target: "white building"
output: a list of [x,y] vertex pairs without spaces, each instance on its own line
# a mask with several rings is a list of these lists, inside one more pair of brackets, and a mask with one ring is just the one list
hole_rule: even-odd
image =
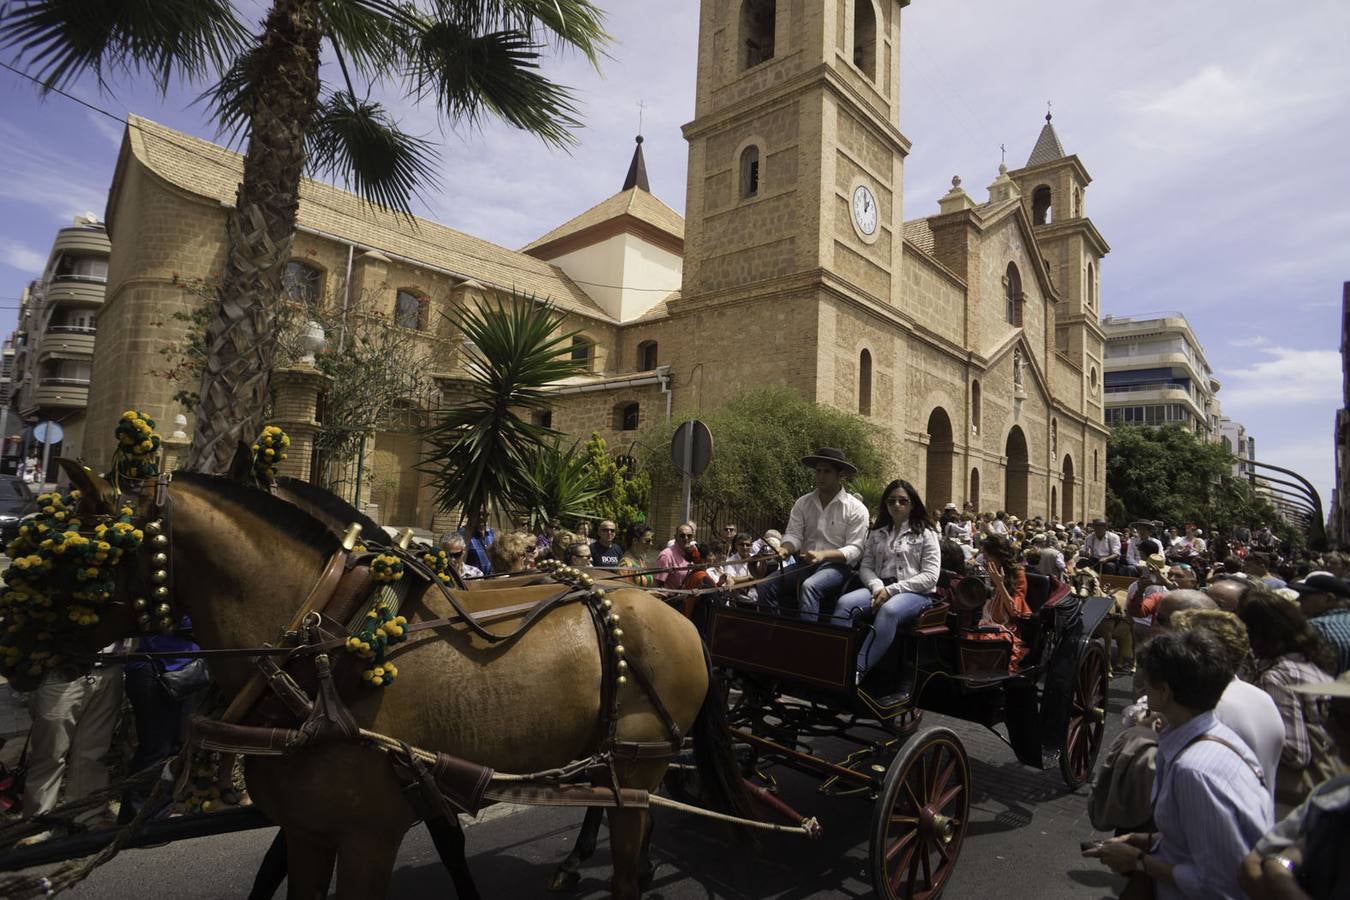
[[1154,425],[1179,424],[1191,429],[1204,440],[1217,441],[1220,410],[1216,397],[1221,385],[1214,376],[1198,339],[1183,314],[1176,311],[1138,316],[1106,316],[1101,323],[1105,333],[1104,386],[1105,423],[1110,426],[1125,424]]

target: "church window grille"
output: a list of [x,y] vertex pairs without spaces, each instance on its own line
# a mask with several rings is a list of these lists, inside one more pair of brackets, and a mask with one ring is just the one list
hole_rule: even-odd
[[395,323],[398,327],[419,330],[426,330],[429,308],[429,298],[417,291],[406,289],[399,289],[396,294],[395,317]]
[[872,0],[854,0],[854,8],[853,63],[871,80],[876,80],[877,38],[877,20]]
[[743,69],[748,69],[772,59],[775,53],[776,0],[744,0],[741,10],[741,40]]
[[747,198],[757,197],[759,191],[760,181],[760,155],[758,146],[752,145],[745,148],[741,155],[740,167],[741,173],[741,198]]

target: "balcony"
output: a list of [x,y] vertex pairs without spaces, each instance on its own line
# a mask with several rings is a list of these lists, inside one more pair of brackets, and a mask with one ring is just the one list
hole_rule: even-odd
[[96,336],[93,329],[75,326],[56,325],[48,327],[43,339],[37,348],[38,360],[51,357],[64,358],[81,358],[92,357]]
[[75,226],[61,229],[54,240],[52,250],[53,254],[68,253],[83,255],[101,255],[107,257],[110,253],[110,242],[106,232],[102,226]]
[[[39,408],[82,408],[87,407],[89,378],[41,378],[31,394],[31,403],[34,411]],[[28,414],[30,410],[25,408],[24,413]]]
[[45,296],[47,304],[52,307],[61,306],[74,306],[83,307],[98,306],[102,304],[105,294],[106,279],[92,276],[76,276],[71,275],[55,277],[46,288]]

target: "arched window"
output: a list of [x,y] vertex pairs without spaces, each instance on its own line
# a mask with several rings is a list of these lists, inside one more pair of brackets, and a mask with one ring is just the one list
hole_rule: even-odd
[[638,431],[640,419],[640,405],[636,402],[618,403],[614,409],[614,429],[618,431]]
[[1096,283],[1096,272],[1093,263],[1088,262],[1086,272],[1086,294],[1087,304],[1089,309],[1096,309],[1097,302]]
[[1050,456],[1052,460],[1058,457],[1057,449],[1058,433],[1057,419],[1052,418],[1050,425]]
[[570,357],[572,362],[580,364],[589,369],[593,360],[593,343],[587,339],[581,336],[574,336],[572,340]]
[[971,430],[972,434],[978,436],[981,430],[982,410],[982,389],[979,380],[973,380],[971,387]]
[[972,468],[970,472],[968,502],[972,511],[978,511],[980,508],[980,474],[978,468]]
[[876,80],[876,66],[877,22],[872,0],[854,0],[854,17],[853,63],[870,79]]
[[1050,223],[1053,217],[1052,204],[1052,191],[1048,185],[1042,185],[1033,190],[1032,201],[1032,209],[1033,225],[1045,225]]
[[657,356],[658,345],[656,341],[647,340],[640,343],[637,348],[638,366],[638,371],[653,371],[657,366],[658,354]]
[[1099,480],[1099,451],[1095,448],[1093,451],[1093,477],[1094,481]]
[[427,326],[429,307],[429,298],[417,291],[410,289],[399,289],[396,294],[395,317],[395,324],[399,327],[420,330],[425,330]]
[[1074,197],[1073,209],[1071,212],[1071,216],[1081,217],[1084,215],[1083,204],[1083,193],[1080,187],[1075,187],[1073,195]]
[[323,282],[323,271],[317,267],[300,261],[292,260],[286,264],[282,276],[282,289],[284,298],[293,302],[301,304],[310,309],[317,307],[322,296]]
[[743,0],[741,11],[740,38],[742,69],[748,69],[773,58],[775,51],[776,0]]
[[759,188],[760,174],[760,155],[758,146],[750,145],[742,151],[740,162],[740,197],[749,198],[757,196]]
[[858,401],[858,410],[861,415],[870,416],[872,400],[872,358],[869,350],[865,349],[860,352],[858,382],[859,386]]
[[1009,262],[1006,271],[1004,280],[1005,292],[1005,318],[1009,324],[1019,327],[1023,324],[1022,308],[1025,297],[1019,271],[1014,262]]

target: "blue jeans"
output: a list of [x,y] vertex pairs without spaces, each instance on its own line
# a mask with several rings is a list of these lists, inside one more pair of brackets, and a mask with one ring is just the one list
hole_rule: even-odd
[[842,563],[827,562],[813,565],[799,565],[791,567],[782,577],[759,587],[760,603],[770,610],[791,609],[793,596],[797,594],[801,619],[816,622],[824,601],[839,594],[853,570]]
[[[898,629],[912,621],[932,605],[933,599],[929,596],[907,592],[903,592],[890,597],[878,610],[871,631],[864,640],[860,648],[857,664],[860,673],[865,673],[881,660],[892,645]],[[853,619],[871,608],[871,591],[864,587],[848,593],[839,600],[836,616]]]

